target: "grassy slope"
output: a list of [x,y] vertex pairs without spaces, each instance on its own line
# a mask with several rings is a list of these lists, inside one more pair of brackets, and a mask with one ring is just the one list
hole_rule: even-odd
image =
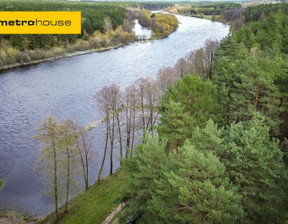
[[[109,214],[120,204],[121,196],[121,190],[125,187],[125,183],[123,179],[124,175],[122,171],[119,170],[112,175],[104,179],[92,186],[86,191],[82,193],[71,201],[69,204],[69,211],[64,215],[62,214],[59,223],[64,224],[95,224],[102,223]],[[43,220],[38,220],[40,221],[36,223],[46,224],[50,223],[54,223],[53,221],[54,213],[52,213]]]

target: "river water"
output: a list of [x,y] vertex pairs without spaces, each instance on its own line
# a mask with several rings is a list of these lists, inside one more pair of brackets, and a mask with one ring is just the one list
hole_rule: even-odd
[[[210,38],[220,40],[228,34],[229,27],[221,23],[191,17],[177,16],[180,23],[178,29],[167,38],[143,43],[137,42],[125,47],[104,52],[71,57],[54,60],[36,65],[10,70],[0,74],[0,179],[4,179],[6,185],[0,192],[0,206],[8,208],[23,208],[38,216],[44,215],[54,209],[50,202],[42,195],[43,185],[39,179],[38,174],[34,172],[33,167],[39,155],[40,145],[31,138],[35,133],[35,127],[40,124],[44,117],[49,114],[56,116],[59,120],[72,119],[78,123],[84,125],[99,119],[93,95],[104,86],[115,83],[124,88],[132,83],[140,77],[148,77],[155,78],[158,70],[164,66],[173,66],[180,57],[184,57],[190,51],[197,49],[203,46],[206,39]],[[93,184],[97,176],[97,167],[101,160],[102,150],[96,146],[96,154],[91,161],[90,179]],[[104,173],[107,174],[108,163]]]

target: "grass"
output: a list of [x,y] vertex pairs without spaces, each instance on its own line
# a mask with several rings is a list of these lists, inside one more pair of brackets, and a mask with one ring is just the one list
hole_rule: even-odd
[[[110,176],[104,179],[92,186],[86,191],[82,193],[75,198],[69,202],[68,212],[65,214],[61,213],[59,221],[56,223],[67,224],[75,224],[79,223],[84,224],[101,224],[112,211],[120,204],[121,200],[121,191],[125,188],[126,184],[124,180],[124,174],[120,169]],[[55,223],[53,219],[54,217],[54,213],[50,214],[36,223],[42,224]]]

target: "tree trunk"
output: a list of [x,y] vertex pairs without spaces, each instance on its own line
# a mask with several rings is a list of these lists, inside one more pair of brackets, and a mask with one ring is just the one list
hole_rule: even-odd
[[89,170],[88,155],[89,151],[86,145],[84,134],[83,132],[80,134],[82,139],[83,145],[85,156],[85,174],[84,178],[85,182],[85,189],[87,190],[89,186]]
[[149,95],[149,99],[150,103],[149,101],[150,117],[150,128],[152,136],[153,136],[153,116],[154,110],[152,100],[153,96],[152,98],[152,91],[151,89]]
[[[120,152],[120,157],[121,159],[123,158],[123,154],[122,141],[122,136],[120,124],[119,112],[117,110],[116,115],[117,124],[118,128],[119,136]],[[122,161],[120,160],[120,166],[122,165]]]
[[58,218],[58,185],[57,168],[57,160],[56,147],[54,142],[52,145],[53,149],[53,153],[54,167],[54,195],[55,211],[55,219],[57,222]]
[[89,189],[88,188],[87,184],[86,183],[86,173],[84,161],[83,156],[81,151],[81,147],[79,142],[79,138],[77,136],[77,142],[76,140],[77,144],[78,150],[80,158],[82,168],[83,172],[83,176],[85,185],[85,190]]
[[114,145],[115,129],[115,115],[113,111],[112,122],[112,130],[111,127],[109,132],[110,134],[110,170],[109,175],[112,175],[113,173],[113,151]]
[[254,103],[254,108],[256,112],[257,110],[258,99],[259,97],[260,89],[258,86],[256,93],[256,95]]
[[142,118],[143,134],[143,142],[145,138],[146,127],[145,129],[145,115],[144,100],[144,94],[143,87],[141,87],[141,104]]
[[110,121],[107,121],[106,124],[106,135],[105,144],[104,153],[101,165],[98,176],[97,181],[100,181],[101,176],[105,161],[107,152],[108,144],[108,137],[109,133],[107,132],[109,132],[108,128],[109,124],[107,123]]
[[[126,147],[125,158],[128,158],[130,145],[130,141],[131,125],[131,108],[129,103],[127,103],[126,108],[126,131],[127,129],[126,133],[127,137],[126,135]],[[129,107],[129,111],[128,109]]]
[[[132,138],[131,149],[132,149],[134,148],[135,134],[136,118],[136,109],[134,105],[133,108],[133,112],[132,119],[133,117],[132,130]],[[130,154],[131,156],[131,152],[130,150]]]
[[85,152],[85,160],[86,164],[85,162],[86,168],[86,176],[85,181],[86,179],[85,184],[85,189],[87,190],[89,186],[89,167],[88,156],[88,152]]
[[66,145],[67,161],[67,172],[66,187],[66,200],[64,213],[66,213],[68,210],[69,193],[70,183],[70,155],[68,147]]

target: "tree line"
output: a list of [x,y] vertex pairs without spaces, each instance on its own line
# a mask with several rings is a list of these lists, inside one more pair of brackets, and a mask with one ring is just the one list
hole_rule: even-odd
[[241,8],[241,5],[237,3],[233,3],[229,2],[227,3],[211,3],[203,5],[199,5],[198,7],[194,8],[194,6],[192,6],[191,13],[194,14],[201,14],[203,13],[205,15],[218,15],[223,14],[224,11],[239,8]]
[[183,4],[183,5],[177,8],[177,12],[181,14],[202,18],[210,18],[211,15],[212,20],[217,20],[215,19],[222,21],[227,18],[223,18],[227,10],[228,11],[232,11],[237,9],[241,9],[241,4],[236,3],[220,2],[215,3],[199,3],[187,5]]

